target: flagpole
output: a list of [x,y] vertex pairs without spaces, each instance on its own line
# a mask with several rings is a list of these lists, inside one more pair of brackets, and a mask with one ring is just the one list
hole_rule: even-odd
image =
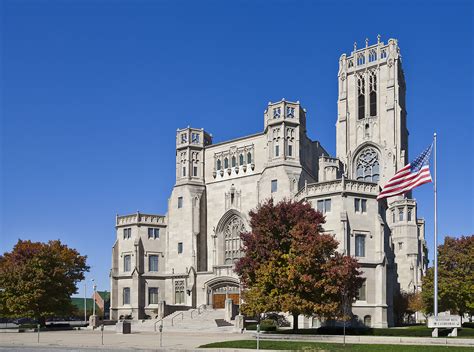
[[435,131],[434,136],[434,312],[435,318],[438,317],[438,259],[437,252],[438,254],[437,247],[438,247],[437,242],[438,233],[437,218],[437,135]]

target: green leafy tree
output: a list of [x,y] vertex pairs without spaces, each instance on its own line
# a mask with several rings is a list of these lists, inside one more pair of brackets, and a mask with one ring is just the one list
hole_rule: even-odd
[[15,317],[32,317],[37,319],[44,325],[45,318],[55,316],[66,316],[73,313],[74,309],[70,299],[71,295],[77,292],[76,283],[84,279],[84,273],[90,269],[86,264],[86,256],[82,256],[74,249],[69,248],[58,240],[50,241],[46,243],[19,240],[11,252],[7,252],[0,256],[0,286],[3,290],[0,296],[0,303],[2,311],[6,316]]
[[342,310],[342,293],[352,303],[364,279],[360,277],[359,265],[356,259],[337,253],[338,243],[332,235],[322,233],[321,226],[324,222],[324,217],[307,203],[290,201],[282,201],[275,205],[271,199],[250,213],[250,223],[252,231],[241,235],[245,255],[236,264],[236,271],[239,275],[245,289],[243,295],[245,302],[242,307],[243,312],[250,315],[258,315],[265,312],[278,311],[290,312],[294,317],[294,330],[298,329],[297,316],[301,314],[332,318],[338,316]]
[[[467,312],[470,315],[474,315],[474,235],[456,238],[450,237],[446,237],[443,245],[438,246],[438,311],[450,311],[454,313],[462,315]],[[423,288],[422,293],[423,299],[427,312],[432,313],[434,304],[433,300],[434,294],[434,268],[428,268],[427,274],[423,279]]]

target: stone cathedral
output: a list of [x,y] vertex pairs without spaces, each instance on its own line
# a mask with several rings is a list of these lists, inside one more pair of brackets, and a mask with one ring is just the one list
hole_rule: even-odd
[[406,125],[405,82],[398,42],[391,38],[386,45],[378,37],[377,44],[369,45],[367,39],[364,48],[355,47],[350,56],[343,54],[339,59],[336,131],[336,155],[331,157],[317,140],[311,140],[306,134],[307,112],[300,103],[284,100],[268,103],[263,115],[264,126],[262,132],[213,145],[211,135],[204,130],[189,127],[176,131],[176,182],[170,196],[167,215],[135,213],[116,217],[116,237],[112,252],[111,285],[111,319],[129,315],[136,319],[156,316],[160,306],[172,311],[207,305],[216,309],[223,308],[226,296],[239,304],[239,279],[233,271],[234,262],[241,256],[239,233],[249,230],[248,212],[270,197],[277,201],[287,198],[309,202],[326,216],[324,231],[333,234],[340,243],[339,250],[358,259],[366,279],[352,308],[355,322],[373,327],[393,326],[393,296],[398,291],[411,292],[421,290],[421,279],[427,267],[427,250],[424,233],[424,220],[417,218],[417,203],[409,194],[379,202],[375,199],[384,183],[408,162],[408,133]]

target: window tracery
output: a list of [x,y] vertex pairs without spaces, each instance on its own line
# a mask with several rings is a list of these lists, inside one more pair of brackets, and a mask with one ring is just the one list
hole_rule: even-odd
[[281,114],[281,108],[279,107],[275,108],[273,108],[273,117],[274,119],[279,118],[280,118]]
[[372,62],[377,60],[377,53],[376,49],[371,49],[369,52],[369,62]]
[[367,147],[360,153],[357,159],[356,166],[356,179],[360,181],[373,182],[378,182],[380,174],[379,158],[378,153],[375,149],[371,147]]
[[241,243],[240,234],[245,231],[245,227],[242,220],[238,215],[234,215],[227,223],[224,227],[223,235],[224,237],[224,246],[225,260],[225,264],[232,264],[236,261],[241,258]]
[[[228,175],[234,174],[238,174],[240,172],[246,172],[249,170],[254,170],[254,154],[254,144],[249,145],[236,146],[232,146],[227,150],[220,151],[214,154],[214,166],[213,177],[215,178],[219,175],[220,177],[224,177],[224,169]],[[199,165],[197,171],[200,172],[200,167],[199,169]]]

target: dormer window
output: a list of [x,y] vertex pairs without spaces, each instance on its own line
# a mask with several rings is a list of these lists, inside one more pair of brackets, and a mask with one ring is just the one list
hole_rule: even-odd
[[294,107],[287,107],[286,110],[286,116],[290,118],[293,118],[294,117],[295,109]]
[[273,108],[273,117],[274,119],[279,118],[280,118],[281,114],[281,108],[279,107],[275,108]]

